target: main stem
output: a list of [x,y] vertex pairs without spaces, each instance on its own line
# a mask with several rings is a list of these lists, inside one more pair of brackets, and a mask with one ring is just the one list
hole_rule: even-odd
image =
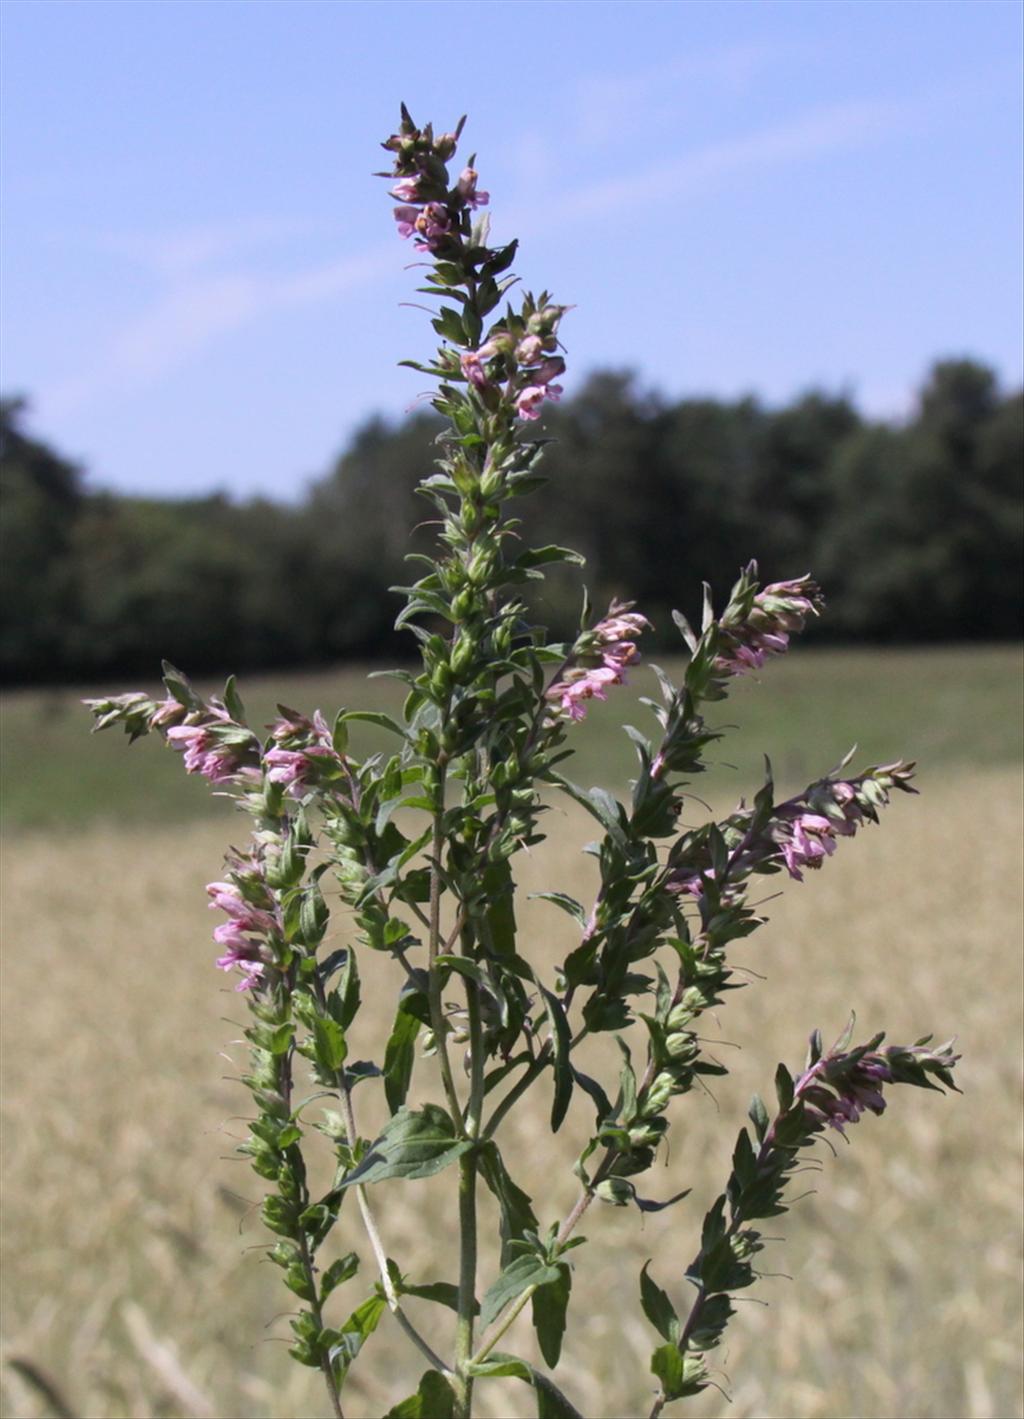
[[447,1025],[444,1018],[440,976],[436,960],[441,951],[440,903],[442,888],[440,864],[444,843],[444,819],[447,776],[447,756],[443,750],[439,756],[435,795],[430,882],[428,960],[428,994],[430,1014],[444,1090],[454,1125],[458,1129],[462,1121],[462,1111],[452,1072],[447,1043]]
[[[478,1167],[475,1151],[470,1151],[459,1159],[459,1207],[460,1253],[458,1315],[455,1350],[456,1390],[455,1419],[470,1419],[472,1405],[473,1377],[467,1371],[473,1353],[476,1279],[478,1251],[476,1198]],[[470,1075],[470,1094],[465,1117],[465,1125],[468,1136],[475,1139],[480,1136],[483,1100],[484,1058],[479,989],[475,981],[466,977],[466,992],[469,1021]],[[464,928],[461,934],[462,955],[472,960],[473,938],[471,931]]]

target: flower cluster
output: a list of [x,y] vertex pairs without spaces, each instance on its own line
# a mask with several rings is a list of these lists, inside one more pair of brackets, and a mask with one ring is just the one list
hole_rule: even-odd
[[[183,761],[187,773],[198,773],[213,783],[222,784],[258,779],[257,759],[259,746],[253,735],[236,724],[224,707],[212,702],[205,710],[186,714],[183,723],[171,724],[165,731],[165,736],[171,747],[183,752]],[[173,715],[174,700],[163,702],[152,722],[156,728],[168,722],[157,717]]]
[[466,350],[460,357],[460,369],[467,382],[480,392],[496,389],[508,373],[507,393],[513,402],[517,416],[530,421],[540,418],[540,407],[544,401],[558,402],[563,392],[562,386],[554,382],[565,372],[565,360],[553,352],[557,347],[556,329],[564,309],[556,306],[545,306],[515,324],[525,327],[526,333],[519,336],[505,324],[491,330],[487,340],[477,348]]
[[838,837],[851,837],[866,820],[877,822],[877,809],[888,804],[890,789],[916,793],[910,782],[915,765],[898,763],[881,766],[854,780],[826,779],[813,786],[803,800],[794,800],[780,808],[773,827],[773,835],[789,875],[796,880],[803,880],[802,868],[819,869],[825,858],[834,854]]
[[454,132],[435,139],[430,125],[419,131],[403,106],[401,129],[382,145],[396,154],[394,174],[397,180],[389,192],[400,205],[393,209],[399,235],[406,239],[414,237],[417,248],[436,254],[461,244],[463,236],[461,214],[489,204],[489,193],[478,187],[478,174],[471,161],[461,172],[453,188],[449,189],[446,161],[454,154],[462,124]]
[[769,655],[784,653],[788,646],[790,635],[803,629],[808,616],[819,612],[824,603],[820,589],[809,575],[768,585],[750,599],[734,596],[719,625],[719,642],[713,669],[721,674],[736,675],[762,667]]
[[594,698],[605,700],[608,686],[625,683],[625,668],[639,660],[639,651],[633,639],[650,627],[650,622],[642,615],[631,611],[632,603],[613,602],[606,617],[576,642],[572,658],[577,662],[561,673],[545,694],[555,707],[555,715],[577,721],[585,718],[588,699]]
[[263,760],[270,782],[281,785],[294,797],[299,797],[309,788],[325,784],[338,777],[343,769],[344,761],[334,747],[331,732],[321,711],[315,711],[312,719],[282,707],[282,716],[272,725],[271,736],[274,746],[265,752]]
[[811,1061],[794,1084],[794,1102],[802,1103],[804,1119],[820,1128],[829,1127],[843,1134],[847,1125],[856,1123],[866,1110],[880,1116],[887,1106],[882,1091],[885,1084],[904,1082],[933,1087],[927,1076],[934,1075],[950,1087],[955,1088],[950,1073],[959,1057],[952,1052],[952,1041],[938,1048],[929,1048],[927,1037],[913,1046],[891,1046],[879,1051],[882,1036],[878,1036],[866,1046],[844,1054],[841,1043],[819,1058],[816,1033],[812,1038]]
[[729,851],[725,873],[720,876],[713,867],[706,832],[693,833],[678,861],[672,865],[663,885],[669,893],[701,900],[710,882],[716,886],[719,903],[735,900],[746,878],[757,872],[774,872],[784,867],[795,880],[803,881],[803,868],[818,869],[835,850],[838,837],[851,837],[864,822],[878,822],[878,809],[889,804],[891,790],[916,793],[910,782],[915,765],[898,762],[869,769],[853,780],[830,777],[813,784],[801,794],[774,807],[767,819],[757,824],[755,815],[742,804],[723,826]]
[[281,927],[274,898],[264,884],[258,863],[253,859],[232,859],[233,880],[209,883],[206,889],[211,898],[210,909],[224,911],[229,919],[214,929],[213,938],[225,950],[215,964],[224,971],[237,967],[242,973],[242,978],[236,989],[244,992],[262,982],[268,960],[274,958],[268,942],[280,935]]

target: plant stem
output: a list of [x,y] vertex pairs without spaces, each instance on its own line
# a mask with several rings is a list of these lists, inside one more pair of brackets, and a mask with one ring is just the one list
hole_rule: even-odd
[[[401,1306],[388,1266],[388,1259],[363,1185],[357,1184],[355,1190],[361,1217],[380,1273],[382,1285],[388,1305],[401,1329],[432,1366],[446,1375],[451,1373],[448,1367],[424,1339],[409,1320]],[[346,1132],[350,1146],[354,1145],[357,1135],[350,1091],[342,1085],[339,1090],[343,1108]]]
[[[305,1234],[301,1233],[299,1237],[300,1256],[312,1297],[309,1303],[310,1312],[319,1330],[323,1331],[323,1320],[321,1306],[316,1283],[316,1275]],[[330,1358],[325,1353],[321,1360],[321,1369],[323,1374],[334,1419],[345,1419],[342,1408],[336,1379]]]
[[[559,1229],[557,1236],[558,1245],[566,1242],[593,1200],[596,1183],[600,1181],[608,1161],[607,1157],[596,1172],[590,1185],[584,1189]],[[479,1351],[472,1356],[472,1364],[480,1363],[489,1355],[497,1343],[506,1333],[530,1300],[538,1287],[532,1284],[522,1292],[513,1305],[499,1328]]]
[[[293,1239],[297,1242],[302,1265],[310,1295],[309,1306],[310,1312],[319,1332],[324,1329],[321,1302],[316,1277],[316,1272],[305,1232],[300,1229]],[[322,1357],[320,1366],[323,1374],[334,1419],[345,1419],[341,1405],[338,1384],[330,1358],[326,1354]],[[293,1084],[293,1065],[294,1051],[291,1047],[280,1059],[278,1082],[280,1092],[286,1104],[290,1109]],[[304,1206],[308,1204],[308,1194],[303,1183]],[[289,977],[289,987],[294,984]]]
[[[456,1415],[461,1419],[470,1419],[474,1378],[465,1371],[473,1351],[476,1303],[477,1237],[476,1192],[478,1167],[475,1153],[471,1152],[459,1159],[460,1274],[455,1354],[456,1376]],[[466,1110],[465,1125],[469,1137],[480,1137],[484,1091],[484,1050],[479,991],[477,982],[467,977],[465,981],[469,1027],[470,1065],[470,1095]],[[461,934],[461,952],[468,960],[473,958],[473,938],[470,930],[464,928]]]
[[456,1389],[455,1419],[470,1419],[473,1387],[473,1377],[466,1372],[472,1353],[474,1320],[477,1253],[476,1183],[477,1171],[476,1158],[471,1154],[465,1154],[459,1160],[459,1204],[460,1256],[458,1318],[455,1343]]
[[454,1081],[447,1044],[447,1026],[444,1018],[440,977],[437,966],[437,958],[441,950],[440,901],[442,888],[440,862],[444,841],[443,823],[447,774],[447,757],[442,750],[438,760],[438,775],[436,783],[430,879],[428,959],[428,994],[432,1029],[434,1034],[443,1086],[451,1115],[456,1128],[462,1128],[462,1109]]

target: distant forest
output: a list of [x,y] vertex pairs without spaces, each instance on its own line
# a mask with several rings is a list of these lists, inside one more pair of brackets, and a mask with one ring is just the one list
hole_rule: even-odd
[[[614,595],[635,599],[655,624],[654,645],[675,648],[672,606],[697,615],[702,580],[722,596],[740,566],[754,556],[766,581],[813,572],[826,590],[828,613],[810,634],[817,641],[899,643],[1006,639],[1020,634],[1024,395],[1000,390],[994,371],[972,360],[938,362],[927,376],[912,420],[898,426],[868,420],[845,398],[813,392],[780,409],[754,400],[668,399],[646,392],[626,372],[595,373],[576,396],[551,410],[541,432],[553,439],[543,464],[550,486],[523,506],[525,539],[571,545],[586,556],[583,578],[598,610]],[[137,498],[87,490],[82,470],[25,431],[25,405],[14,399],[2,405],[0,508],[0,668],[7,684],[154,674],[163,655],[195,672],[321,665],[351,658],[399,658],[414,649],[408,635],[392,630],[399,602],[387,587],[414,579],[404,553],[429,547],[431,507],[412,491],[431,463],[437,420],[422,413],[397,424],[371,418],[298,506],[261,500]],[[579,621],[580,576],[559,573],[538,587],[536,613],[559,634]]]

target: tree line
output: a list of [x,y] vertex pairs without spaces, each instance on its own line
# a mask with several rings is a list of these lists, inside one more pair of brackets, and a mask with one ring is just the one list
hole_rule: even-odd
[[[671,607],[695,614],[702,580],[721,597],[741,565],[755,556],[767,581],[813,572],[826,591],[829,612],[811,634],[819,640],[898,643],[1014,638],[1020,632],[1024,394],[1001,390],[993,370],[972,360],[934,364],[909,420],[899,425],[864,419],[849,398],[813,392],[774,410],[753,398],[665,400],[621,372],[598,372],[544,421],[546,495],[524,508],[523,538],[573,546],[588,559],[583,576],[596,609],[618,596],[635,599],[655,624],[653,645],[677,647]],[[0,669],[7,684],[151,674],[163,655],[199,673],[400,657],[409,642],[392,625],[399,601],[387,588],[415,578],[404,554],[429,540],[431,509],[412,490],[431,462],[437,423],[425,412],[396,423],[372,417],[298,505],[212,496],[189,499],[139,498],[89,490],[82,470],[26,431],[25,404],[9,399],[0,410]],[[537,587],[537,614],[558,633],[570,633],[581,613],[579,575],[558,572]]]

